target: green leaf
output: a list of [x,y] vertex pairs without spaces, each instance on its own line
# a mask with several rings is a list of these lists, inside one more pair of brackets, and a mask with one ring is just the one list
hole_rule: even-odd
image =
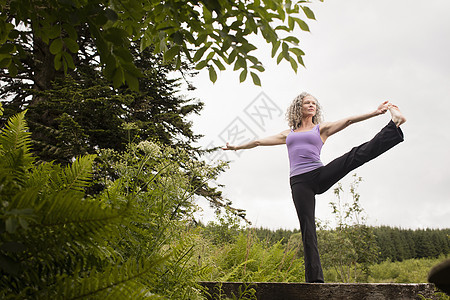
[[283,21],[285,20],[286,14],[284,8],[285,7],[282,7],[281,5],[277,7],[277,10],[280,20]]
[[195,42],[195,39],[191,32],[190,32],[186,30],[181,30],[182,34],[187,41],[192,44],[196,43]]
[[112,79],[113,76],[115,72],[117,65],[117,60],[115,56],[111,54],[110,54],[104,58],[105,67],[104,70],[105,75],[108,79]]
[[304,62],[301,56],[298,56],[297,59],[299,63],[303,66],[305,66]]
[[291,48],[288,50],[294,53],[294,54],[298,56],[302,56],[306,54],[300,49],[298,48]]
[[167,61],[172,61],[177,54],[178,54],[180,50],[180,46],[172,46],[171,48],[167,50],[164,54],[164,60]]
[[143,76],[141,70],[134,65],[133,62],[129,62],[125,63],[122,63],[121,65],[124,70],[128,73],[133,75],[135,77],[141,77]]
[[207,61],[205,60],[201,61],[195,66],[195,69],[200,70],[207,66]]
[[128,72],[126,72],[124,73],[125,77],[125,81],[129,88],[134,91],[139,91],[139,82],[137,78],[132,74]]
[[290,61],[291,66],[295,73],[297,73],[298,68],[298,64],[297,63],[293,57],[290,57],[289,61]]
[[78,35],[75,29],[71,24],[65,23],[62,26],[65,31],[69,36],[72,39],[76,41],[78,37]]
[[224,71],[226,68],[225,67],[219,59],[213,59],[213,61],[219,69],[219,70]]
[[286,59],[289,60],[290,55],[289,54],[289,47],[287,43],[283,42],[282,45],[282,52],[281,52]]
[[241,56],[238,56],[236,62],[234,66],[234,69],[235,71],[241,68],[242,68],[246,69],[247,68],[247,64],[245,59]]
[[232,41],[230,37],[226,37],[228,38],[225,38],[222,45],[221,50],[222,53],[226,53],[227,51],[230,47],[232,43]]
[[249,55],[245,57],[247,58],[246,59],[253,63],[255,65],[262,63],[258,60],[258,58],[254,56]]
[[194,55],[193,60],[195,62],[199,61],[202,57],[206,50],[210,47],[211,43],[207,43],[206,45],[205,43],[205,46],[197,50]]
[[63,40],[64,44],[70,52],[74,53],[74,54],[78,52],[79,50],[79,46],[77,42],[71,38],[64,38]]
[[56,25],[51,26],[49,30],[48,31],[48,37],[51,39],[55,39],[61,36],[61,29],[60,25],[56,24]]
[[255,69],[261,72],[264,72],[265,70],[265,68],[261,65],[254,65],[249,68],[251,68]]
[[209,67],[209,74],[210,80],[214,83],[216,82],[217,78],[217,74],[213,66],[211,64]]
[[[245,53],[247,53],[253,51],[257,49],[257,47],[252,44],[251,44],[247,42],[248,43],[243,43],[243,45],[239,48],[245,51]],[[244,41],[246,41],[245,38]]]
[[289,16],[288,18],[288,22],[289,30],[292,31],[294,29],[295,25],[295,21],[293,17]]
[[62,52],[63,47],[63,43],[62,39],[58,38],[58,39],[53,40],[51,44],[50,45],[49,50],[51,54],[55,55],[61,52]]
[[17,76],[18,72],[17,66],[13,63],[10,63],[8,67],[8,71],[10,76],[13,77]]
[[240,73],[240,77],[239,78],[241,83],[246,80],[248,72],[247,69],[245,69]]
[[256,85],[261,86],[261,82],[259,77],[256,73],[252,72],[250,72],[251,76],[253,80],[253,83]]
[[277,42],[273,43],[272,50],[272,59],[276,54],[276,53],[279,48],[281,44],[281,42],[279,41],[275,41]]
[[133,56],[128,49],[129,48],[119,47],[115,47],[113,51],[113,52],[117,57],[125,62],[132,62],[134,58]]
[[283,58],[284,57],[283,52],[280,52],[277,58],[277,64],[279,64]]
[[9,43],[7,44],[3,44],[0,48],[0,54],[8,54],[15,51],[16,47],[15,48],[14,44],[9,44]]
[[184,39],[183,34],[179,31],[177,31],[171,35],[172,40],[177,44],[179,45],[183,45]]
[[302,20],[298,18],[294,18],[297,23],[303,31],[308,31],[308,32],[310,31],[308,26],[307,23]]
[[15,233],[19,225],[19,224],[16,218],[12,217],[10,217],[6,219],[5,224],[5,228],[8,233]]
[[111,42],[116,45],[122,45],[128,42],[128,32],[120,28],[113,27],[106,29],[103,35],[106,40]]
[[176,70],[179,70],[181,67],[181,59],[180,57],[182,56],[178,55],[176,59],[176,63],[175,66]]
[[237,31],[238,30],[240,30],[240,26],[244,25],[243,24],[243,22],[238,20],[236,21],[234,21],[230,26],[230,28]]
[[147,32],[146,31],[140,41],[140,52],[143,52],[146,48],[152,44],[151,38],[149,36]]
[[307,18],[315,20],[315,16],[313,12],[310,8],[305,6],[301,6],[302,9],[307,17]]
[[0,68],[6,68],[10,65],[12,61],[11,57],[6,57],[0,60]]
[[117,14],[113,9],[107,8],[106,8],[104,12],[104,14],[108,19],[109,20],[114,22],[118,19],[118,15]]
[[9,39],[14,40],[19,37],[20,33],[19,31],[14,29],[15,30],[11,30],[8,34],[8,37]]
[[208,36],[207,34],[203,32],[204,33],[200,33],[195,43],[196,46],[199,46],[205,42]]
[[120,66],[116,68],[113,78],[113,84],[114,88],[118,88],[123,84],[124,80],[124,74],[123,70]]
[[296,45],[298,45],[299,41],[300,43],[299,39],[293,36],[289,36],[285,38],[282,40],[290,42]]
[[228,57],[228,64],[230,64],[231,65],[234,61],[237,55],[237,50],[235,49],[233,50],[232,50]]
[[275,30],[282,30],[288,32],[292,31],[290,28],[284,25],[280,25],[276,27]]
[[55,55],[54,60],[54,66],[56,70],[59,70],[62,66],[62,53],[59,53]]
[[65,63],[66,62],[68,67],[72,69],[76,69],[75,68],[74,62],[72,57],[69,53],[65,52],[62,53]]
[[216,53],[215,51],[212,51],[207,55],[206,60],[209,61],[213,58]]

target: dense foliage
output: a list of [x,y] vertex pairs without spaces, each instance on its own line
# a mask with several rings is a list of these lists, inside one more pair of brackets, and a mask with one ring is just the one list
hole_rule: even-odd
[[[198,254],[199,264],[213,266],[212,271],[204,274],[201,280],[216,281],[245,281],[255,280],[290,282],[301,282],[304,278],[303,256],[302,252],[301,237],[298,232],[286,230],[275,230],[241,227],[237,219],[226,213],[219,216],[218,220],[201,226],[200,231],[202,238],[198,240]],[[448,258],[448,254],[441,253],[439,257],[415,258],[398,261],[385,260],[368,264],[366,261],[349,264],[352,268],[350,277],[343,277],[342,268],[346,259],[351,263],[354,258],[358,256],[358,251],[352,248],[351,240],[347,240],[345,245],[341,239],[347,237],[347,233],[343,234],[335,230],[321,229],[319,233],[320,249],[323,262],[325,282],[383,282],[412,283],[427,282],[428,273],[433,266]],[[332,251],[337,243],[341,243],[340,252]],[[428,230],[429,233],[449,232],[447,230]],[[220,236],[226,236],[229,238],[219,240],[215,238],[220,232]],[[370,227],[366,229],[375,232],[380,228]],[[275,238],[281,232],[285,233],[284,238]],[[289,260],[290,268],[284,269]],[[422,230],[410,230],[414,233],[420,232]],[[399,230],[395,228],[382,227],[386,229]],[[375,249],[380,249],[376,244]]]
[[131,144],[127,150],[121,153],[109,149],[98,152],[99,158],[118,173],[118,178],[104,177],[106,189],[96,196],[87,196],[84,189],[90,184],[94,155],[80,157],[66,167],[52,163],[37,163],[30,150],[30,139],[23,113],[12,117],[0,135],[0,235],[0,284],[1,298],[66,299],[157,299],[157,294],[172,299],[195,299],[201,295],[195,279],[207,270],[197,265],[192,258],[194,245],[193,233],[189,230],[195,205],[192,199],[197,185],[185,175],[187,170],[207,180],[217,175],[218,168],[208,168],[193,161],[181,150],[175,150],[149,142]]
[[[32,51],[43,60],[36,61],[34,79],[36,84],[46,84],[55,79],[55,69],[67,71],[76,68],[76,59],[86,54],[84,47],[84,37],[91,36],[95,42],[95,51],[104,68],[105,76],[113,82],[116,89],[125,83],[134,90],[138,90],[138,79],[142,74],[135,65],[128,47],[132,41],[138,41],[141,51],[151,46],[155,53],[163,53],[165,61],[174,61],[179,68],[184,57],[196,65],[197,69],[208,68],[211,80],[215,81],[217,77],[216,69],[225,69],[224,65],[233,65],[235,70],[241,69],[240,79],[244,81],[249,73],[255,83],[259,85],[259,79],[255,71],[263,71],[264,68],[258,58],[249,53],[257,48],[248,40],[249,36],[259,34],[268,42],[272,44],[272,56],[278,55],[277,61],[288,60],[295,71],[299,63],[303,64],[303,51],[298,47],[299,39],[290,34],[297,27],[308,32],[308,25],[299,16],[300,11],[306,18],[315,19],[313,12],[305,5],[308,1],[267,0],[254,2],[213,0],[197,1],[193,0],[185,1],[168,0],[164,1],[72,0],[62,1],[50,0],[1,0],[0,5],[0,67],[10,76],[15,77],[23,70]],[[81,35],[79,28],[84,28]]]

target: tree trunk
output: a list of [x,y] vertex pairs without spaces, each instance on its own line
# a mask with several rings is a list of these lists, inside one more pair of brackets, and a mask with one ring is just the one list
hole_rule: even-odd
[[[47,90],[51,88],[52,81],[54,81],[57,72],[54,67],[54,56],[50,52],[49,47],[41,38],[37,37],[33,37],[33,52],[35,64],[34,67],[33,78],[34,82],[33,89],[37,91],[42,91]],[[31,105],[35,104],[43,100],[43,97],[38,95],[34,95],[32,100]]]

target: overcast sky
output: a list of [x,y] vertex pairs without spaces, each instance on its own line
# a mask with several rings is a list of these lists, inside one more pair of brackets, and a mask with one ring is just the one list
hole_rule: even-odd
[[[317,21],[308,21],[312,33],[298,32],[300,47],[306,52],[305,65],[296,75],[286,61],[278,65],[270,56],[270,47],[263,42],[257,42],[257,54],[262,60],[267,70],[261,74],[262,87],[254,86],[251,80],[239,85],[239,73],[229,70],[221,72],[215,85],[210,82],[206,71],[202,71],[192,82],[198,89],[188,95],[202,100],[207,104],[201,115],[193,119],[195,132],[205,135],[199,145],[223,145],[225,139],[235,144],[252,137],[272,135],[288,128],[283,114],[294,97],[304,90],[316,96],[323,108],[325,120],[332,121],[351,115],[369,112],[386,99],[398,105],[408,120],[402,127],[406,141],[355,171],[363,180],[358,190],[370,225],[387,225],[405,228],[450,228],[450,138],[448,120],[450,108],[450,2],[445,0],[418,1],[404,0],[361,1],[357,0],[328,1],[311,3]],[[224,194],[235,206],[246,210],[248,219],[256,226],[291,229],[300,227],[290,193],[288,159],[286,145],[270,147],[263,147],[237,152],[219,152],[215,158],[221,157],[232,161],[228,170],[220,176],[219,182],[225,185]],[[326,163],[373,137],[390,119],[389,113],[351,126],[327,140],[322,150],[322,163]],[[324,221],[333,221],[329,202],[336,200],[332,189],[317,197],[316,217]],[[204,218],[209,221],[211,214],[204,202],[199,203],[205,208]],[[352,177],[348,175],[342,182],[347,191]]]

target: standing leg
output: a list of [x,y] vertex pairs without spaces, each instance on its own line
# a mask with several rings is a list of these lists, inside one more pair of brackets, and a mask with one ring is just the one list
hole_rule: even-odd
[[305,282],[324,282],[323,274],[318,250],[317,243],[317,239],[315,221],[315,195],[312,189],[307,182],[295,182],[295,176],[291,180],[291,186],[292,194],[298,217],[300,222],[302,238],[304,250],[305,274]]
[[348,173],[367,162],[375,158],[393,147],[403,141],[403,134],[400,128],[391,120],[373,139],[355,148],[321,168],[321,172],[317,179],[315,193],[320,194],[326,191],[338,181],[344,177]]

